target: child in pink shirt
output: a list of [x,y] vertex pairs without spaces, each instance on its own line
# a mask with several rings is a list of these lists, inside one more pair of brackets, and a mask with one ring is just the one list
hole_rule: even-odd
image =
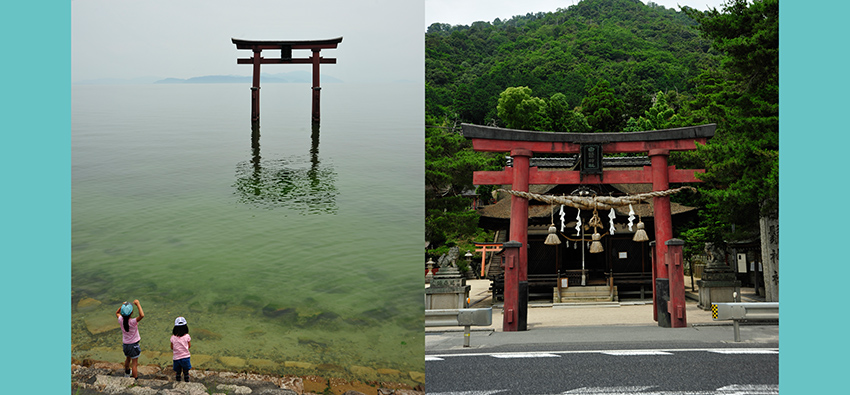
[[[140,337],[138,329],[138,324],[144,317],[144,313],[138,299],[135,299],[132,305],[126,302],[115,312],[122,330],[122,335],[123,351],[126,357],[124,364],[125,372],[125,377],[130,376],[131,371],[130,366],[132,362],[132,378],[138,378],[138,372],[137,368],[140,351]],[[137,318],[131,318],[134,311],[133,305],[137,306],[139,314]]]
[[187,320],[183,317],[176,317],[175,323],[170,341],[173,352],[173,369],[176,374],[176,381],[180,381],[182,371],[183,377],[185,382],[189,382],[189,371],[191,368],[189,347],[191,347],[191,338],[188,332]]

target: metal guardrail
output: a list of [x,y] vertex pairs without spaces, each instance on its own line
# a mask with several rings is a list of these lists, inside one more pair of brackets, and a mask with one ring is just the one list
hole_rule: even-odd
[[734,342],[740,342],[740,336],[739,321],[744,320],[779,320],[779,302],[758,302],[756,303],[716,303],[712,304],[712,317],[714,321],[725,320],[732,320],[734,329]]
[[488,308],[470,309],[437,309],[425,310],[425,327],[452,326],[464,326],[464,347],[469,347],[469,342],[471,326],[488,326],[492,325],[492,307]]

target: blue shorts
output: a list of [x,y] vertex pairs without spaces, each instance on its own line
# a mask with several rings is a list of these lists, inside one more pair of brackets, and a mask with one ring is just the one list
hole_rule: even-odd
[[173,360],[173,370],[179,374],[181,371],[188,372],[192,367],[190,361],[190,357],[189,357],[177,360]]
[[129,344],[123,344],[123,351],[125,356],[132,359],[137,359],[141,353],[140,350],[139,342],[135,342],[137,343]]

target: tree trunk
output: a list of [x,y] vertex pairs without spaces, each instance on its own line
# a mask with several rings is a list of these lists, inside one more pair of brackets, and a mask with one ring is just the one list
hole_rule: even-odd
[[765,301],[770,302],[779,302],[779,277],[778,273],[779,269],[779,254],[778,235],[779,233],[777,212],[770,215],[762,216],[759,221],[763,270],[763,275],[765,287]]

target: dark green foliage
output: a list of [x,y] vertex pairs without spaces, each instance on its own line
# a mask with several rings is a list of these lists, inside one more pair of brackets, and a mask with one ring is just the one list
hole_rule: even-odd
[[700,38],[693,19],[681,12],[656,6],[647,6],[632,0],[584,0],[576,5],[548,13],[529,14],[491,22],[475,22],[472,26],[437,24],[430,26],[426,35],[426,81],[431,91],[427,100],[440,100],[426,105],[428,114],[437,117],[458,115],[464,122],[487,124],[496,118],[495,110],[498,95],[509,87],[527,86],[540,98],[550,97],[556,93],[564,94],[568,103],[578,106],[598,81],[606,80],[618,98],[625,101],[619,121],[622,126],[628,118],[640,116],[648,106],[650,97],[657,91],[689,91],[693,86],[690,80],[706,68],[715,66],[718,61],[707,40]]
[[[698,194],[674,198],[685,204],[706,207],[699,222],[677,230],[694,243],[689,249],[696,251],[702,241],[721,241],[752,236],[757,229],[758,216],[777,212],[778,190],[778,0],[758,0],[749,6],[745,0],[731,0],[719,11],[701,12],[685,8],[682,12],[632,0],[585,0],[556,12],[532,14],[466,26],[432,25],[426,34],[426,123],[432,125],[464,122],[560,132],[647,130],[713,123],[719,124],[715,138],[695,152],[672,153],[670,162],[680,168],[707,168]],[[468,210],[469,201],[458,198],[462,189],[471,189],[472,171],[494,169],[504,155],[485,155],[472,152],[459,135],[442,129],[426,130],[427,234],[432,243],[462,243],[475,237],[473,213]],[[506,112],[500,110],[500,95],[515,87],[525,87],[527,94]]]
[[778,0],[761,0],[749,5],[744,0],[730,0],[721,11],[713,10],[705,12],[687,10],[688,15],[700,22],[699,28],[705,36],[713,40],[712,46],[726,55],[719,70],[705,72],[695,79],[697,83],[694,100],[690,103],[692,123],[714,122],[718,124],[717,134],[708,144],[697,151],[696,158],[704,163],[707,173],[700,178],[704,181],[700,188],[706,199],[707,215],[704,226],[711,237],[718,238],[718,233],[732,240],[731,226],[713,226],[718,223],[735,224],[737,233],[750,236],[758,233],[758,217],[777,214],[778,206]]

